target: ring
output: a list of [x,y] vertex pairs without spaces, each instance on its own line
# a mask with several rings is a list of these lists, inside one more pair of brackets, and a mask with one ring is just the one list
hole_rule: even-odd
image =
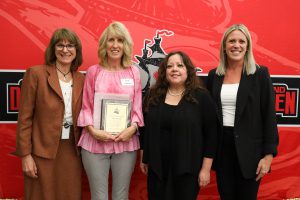
[[262,171],[267,172],[267,168],[265,166],[262,170]]

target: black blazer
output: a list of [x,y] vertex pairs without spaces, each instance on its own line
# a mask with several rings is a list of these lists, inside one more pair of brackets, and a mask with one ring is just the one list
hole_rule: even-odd
[[[237,97],[235,116],[234,128],[235,142],[238,160],[242,173],[245,178],[252,178],[256,176],[256,171],[259,161],[267,154],[273,154],[273,156],[277,156],[277,147],[279,143],[275,109],[275,100],[274,91],[268,69],[262,66],[258,68],[255,73],[251,75],[242,74],[238,90]],[[220,76],[216,75],[216,69],[212,69],[209,73],[207,81],[207,87],[216,103],[217,104],[218,116],[221,127],[223,122],[221,101],[220,96],[221,89],[223,82],[224,76]],[[222,128],[221,131],[219,141],[222,141]],[[222,150],[222,146],[220,146],[218,152]],[[217,155],[217,160],[220,159]]]
[[[198,177],[198,175],[202,165],[203,157],[214,158],[217,147],[217,131],[216,127],[217,123],[217,118],[215,106],[213,101],[209,94],[206,90],[202,89],[195,92],[195,97],[199,102],[198,104],[189,102],[182,98],[178,105],[173,117],[172,124],[173,129],[170,140],[172,145],[173,161],[172,165],[175,175],[180,175],[186,173],[190,173]],[[141,146],[144,151],[143,158],[143,162],[148,164],[149,167],[161,178],[163,177],[162,172],[161,152],[159,143],[160,135],[160,115],[165,98],[162,98],[158,105],[154,106],[150,106],[149,111],[144,115],[145,125],[140,131],[141,137]]]

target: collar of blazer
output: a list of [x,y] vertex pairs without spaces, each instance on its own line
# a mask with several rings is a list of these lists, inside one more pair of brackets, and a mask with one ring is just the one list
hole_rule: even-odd
[[[242,74],[241,77],[238,90],[236,102],[235,121],[235,125],[237,124],[240,119],[240,117],[247,103],[247,100],[251,90],[251,86],[253,83],[252,78],[253,80],[254,75],[248,75]],[[223,122],[222,113],[222,109],[220,95],[221,90],[224,78],[224,76],[221,76],[215,75],[214,82],[213,86],[214,84],[215,89],[214,89],[212,94],[215,99],[216,99],[216,103],[218,104],[218,115],[220,122]]]
[[[63,99],[63,97],[61,89],[59,83],[59,81],[55,67],[51,66],[46,66],[46,71],[47,71],[49,75],[48,78],[48,82],[50,86],[58,96],[62,99]],[[72,93],[72,105],[76,105],[75,104],[80,96],[81,92],[83,88],[83,79],[81,78],[79,73],[75,72],[76,73],[72,73],[73,78]]]
[[235,120],[235,126],[239,121],[241,117],[241,115],[248,101],[248,97],[250,93],[251,89],[251,85],[253,84],[253,74],[249,75],[242,74],[238,90],[236,103]]

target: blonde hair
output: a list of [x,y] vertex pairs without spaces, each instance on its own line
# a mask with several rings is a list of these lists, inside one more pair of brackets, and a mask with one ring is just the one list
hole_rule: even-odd
[[106,44],[108,39],[108,35],[111,34],[123,40],[123,51],[124,53],[122,57],[121,64],[123,67],[127,67],[131,65],[132,63],[131,59],[132,59],[133,46],[133,42],[129,32],[128,30],[123,23],[119,22],[112,22],[103,32],[99,40],[98,51],[98,57],[100,61],[99,61],[101,65],[106,66],[108,65],[107,60],[108,59],[106,49]]
[[243,69],[243,73],[246,73],[247,75],[254,74],[256,70],[256,66],[260,66],[256,65],[252,50],[252,42],[250,33],[246,26],[243,24],[234,24],[227,29],[224,34],[221,41],[220,52],[220,61],[218,66],[216,70],[216,74],[220,76],[225,74],[228,62],[227,61],[227,57],[225,52],[226,42],[227,39],[230,33],[236,30],[240,31],[246,36],[247,42],[247,48],[246,53],[244,57]]

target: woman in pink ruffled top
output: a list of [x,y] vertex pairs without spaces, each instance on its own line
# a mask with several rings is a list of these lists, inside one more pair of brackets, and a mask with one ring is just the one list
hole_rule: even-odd
[[[131,62],[133,43],[130,35],[126,27],[121,22],[113,22],[105,29],[100,38],[99,43],[98,56],[100,60],[100,64],[92,65],[87,71],[84,87],[82,107],[78,120],[78,126],[84,127],[80,140],[78,145],[82,147],[82,161],[88,177],[91,193],[91,200],[97,199],[108,200],[108,181],[109,171],[111,168],[112,174],[112,199],[116,200],[123,199],[128,199],[128,194],[131,176],[134,169],[137,151],[140,146],[137,131],[138,127],[144,126],[142,111],[142,103],[141,84],[139,71]],[[130,103],[131,112],[129,116],[129,124],[127,128],[117,133],[110,133],[100,125],[103,120],[101,116],[104,99],[124,100]],[[114,124],[115,121],[110,120],[112,125],[117,127],[120,124]]]

